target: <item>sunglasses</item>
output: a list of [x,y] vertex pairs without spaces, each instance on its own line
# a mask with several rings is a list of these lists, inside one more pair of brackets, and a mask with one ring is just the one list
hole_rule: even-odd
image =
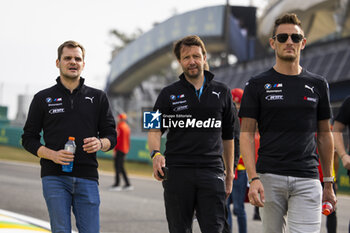
[[289,35],[294,43],[298,43],[305,37],[301,34],[290,34],[290,35],[286,33],[280,33],[282,34],[278,34],[272,37],[274,39],[278,38],[277,39],[277,41],[281,43],[285,43],[288,39],[289,37]]

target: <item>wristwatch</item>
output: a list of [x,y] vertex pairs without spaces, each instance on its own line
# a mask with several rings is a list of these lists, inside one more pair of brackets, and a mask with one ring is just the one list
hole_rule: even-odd
[[326,182],[330,183],[334,183],[334,177],[332,176],[330,177],[323,177],[323,182],[325,183]]
[[153,159],[153,157],[157,154],[155,153],[160,153],[160,151],[158,150],[153,150],[150,154],[151,159]]

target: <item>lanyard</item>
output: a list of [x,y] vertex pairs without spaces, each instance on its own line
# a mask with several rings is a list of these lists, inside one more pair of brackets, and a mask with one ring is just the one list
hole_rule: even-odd
[[195,92],[199,100],[201,96],[201,93],[202,95],[204,85],[206,80],[205,76],[204,75],[204,80],[202,85],[198,92],[197,93],[197,89]]

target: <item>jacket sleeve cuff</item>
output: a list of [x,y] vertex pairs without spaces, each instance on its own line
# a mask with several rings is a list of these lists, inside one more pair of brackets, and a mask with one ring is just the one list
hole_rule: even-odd
[[105,136],[102,138],[107,138],[110,142],[110,149],[109,147],[107,151],[111,150],[112,149],[116,146],[117,140],[116,142],[116,137],[110,136]]
[[40,142],[35,142],[31,144],[30,148],[26,148],[29,152],[38,157],[39,157],[37,153],[40,147],[43,146]]

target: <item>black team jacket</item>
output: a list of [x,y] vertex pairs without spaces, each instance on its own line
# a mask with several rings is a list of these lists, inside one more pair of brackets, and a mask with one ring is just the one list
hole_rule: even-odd
[[[44,145],[50,149],[57,151],[64,148],[69,136],[75,137],[76,149],[72,173],[61,172],[61,165],[54,163],[53,161],[41,158],[40,162],[41,166],[41,177],[52,175],[53,176],[65,175],[95,180],[98,180],[98,163],[96,159],[96,153],[89,154],[83,151],[83,139],[89,137],[108,138],[111,143],[110,149],[114,147],[116,143],[115,121],[106,95],[103,91],[89,87],[84,84],[84,79],[80,77],[80,84],[72,93],[62,85],[58,76],[56,85],[38,92],[34,97],[30,106],[27,120],[24,127],[24,132],[22,136],[22,145],[28,151],[37,156],[37,152],[40,146]],[[41,141],[41,133],[42,131],[43,141]]]
[[165,153],[167,166],[211,167],[222,167],[223,163],[222,159],[223,147],[222,140],[230,140],[234,138],[234,108],[230,89],[224,84],[213,80],[214,76],[211,72],[205,71],[205,82],[202,93],[198,99],[198,90],[195,90],[194,86],[186,80],[184,74],[179,75],[180,80],[164,88],[159,95],[153,109],[158,110],[162,113],[161,120],[161,130],[163,133],[168,130]]

